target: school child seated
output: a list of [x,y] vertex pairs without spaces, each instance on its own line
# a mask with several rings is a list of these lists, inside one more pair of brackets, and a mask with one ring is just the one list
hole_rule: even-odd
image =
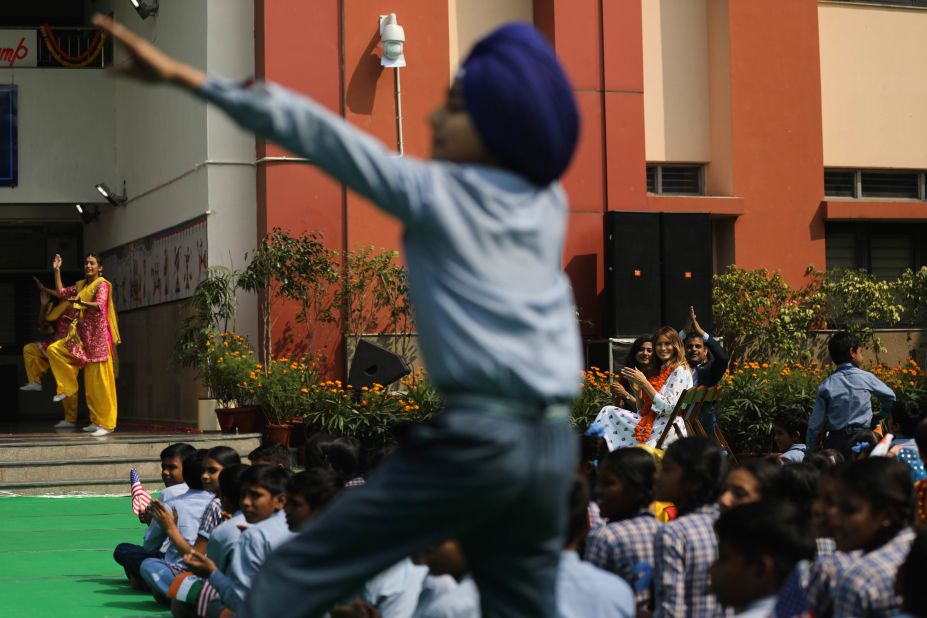
[[806,518],[789,502],[763,501],[741,505],[721,513],[714,526],[718,542],[718,556],[709,569],[711,589],[721,604],[734,609],[738,618],[766,618],[772,615],[780,588],[801,560],[811,559],[814,554],[814,539]]
[[774,439],[777,447],[781,453],[778,459],[781,464],[800,462],[805,458],[806,450],[805,440],[808,424],[807,420],[799,410],[788,410],[778,414],[774,422]]
[[849,447],[847,454],[847,460],[851,462],[869,457],[871,453],[879,443],[880,439],[873,431],[865,430],[855,434],[850,438]]
[[820,384],[808,426],[806,440],[807,454],[817,450],[820,437],[825,431],[824,448],[833,448],[847,455],[852,444],[851,439],[857,432],[869,430],[873,416],[870,396],[875,395],[881,404],[883,417],[888,414],[895,400],[895,393],[871,373],[860,369],[864,361],[863,349],[857,337],[849,333],[841,332],[832,336],[828,344],[828,350],[836,369]]
[[896,571],[908,553],[914,534],[910,526],[913,514],[913,488],[907,467],[902,463],[883,457],[874,457],[850,463],[838,475],[837,506],[834,533],[838,550],[845,552],[861,550],[864,554],[849,564],[838,576],[834,601],[834,613],[835,617],[894,616],[900,609],[900,599],[894,589]]
[[[219,476],[219,486],[223,511],[230,517],[212,530],[205,548],[205,555],[221,570],[226,570],[243,529],[247,526],[244,516],[240,509],[240,489],[241,479],[249,466],[240,464],[233,464],[223,468]],[[206,607],[211,600],[218,597],[218,593],[203,579],[188,571],[184,571],[175,576],[167,595],[171,602],[172,614],[177,618],[189,618],[193,616],[205,616]],[[185,553],[192,549],[181,539],[177,541],[176,527],[168,532],[172,541],[185,547]]]
[[908,466],[915,482],[927,478],[927,471],[920,456],[916,442],[915,435],[918,425],[924,417],[924,413],[915,401],[905,398],[896,402],[892,409],[890,418],[888,423],[889,431],[894,436],[890,450],[890,455]]
[[[166,502],[189,490],[187,485],[183,480],[183,459],[196,451],[191,445],[184,443],[177,443],[168,446],[160,452],[161,466],[161,477],[165,487],[158,495],[159,500]],[[143,546],[127,543],[120,543],[114,550],[113,559],[124,568],[127,577],[134,588],[145,591],[146,587],[140,575],[140,565],[146,558],[162,558],[170,541],[165,540],[160,548],[151,552],[146,551]],[[152,520],[150,503],[148,508],[138,515],[140,522],[149,526]],[[149,527],[145,533],[146,538],[150,532]]]
[[226,572],[219,570],[216,563],[200,552],[192,551],[183,556],[183,561],[187,569],[201,577],[208,578],[209,583],[219,594],[219,598],[210,602],[206,612],[208,617],[219,616],[225,608],[237,612],[250,586],[252,579],[267,557],[274,549],[294,536],[289,530],[283,509],[286,501],[287,472],[275,466],[257,465],[250,467],[242,476],[240,490],[240,508],[249,526],[240,537]]
[[896,587],[902,598],[902,613],[899,618],[927,617],[927,588],[924,584],[924,575],[927,571],[927,532],[921,531],[912,543],[908,555],[898,570],[896,580]]
[[[226,466],[239,465],[241,461],[239,454],[233,448],[221,445],[209,449],[204,456],[202,481],[204,489],[213,493],[214,497],[203,514],[197,534],[197,539],[194,548],[201,553],[205,548],[212,530],[225,520],[222,512],[221,495],[219,480],[220,473]],[[183,549],[180,554],[187,554],[187,548]]]
[[633,588],[638,609],[649,607],[651,595],[650,588],[654,565],[654,537],[660,525],[649,506],[653,499],[653,483],[656,467],[653,457],[642,448],[623,448],[608,453],[599,463],[595,493],[600,512],[608,523],[591,530],[587,538],[584,559],[594,565],[618,575]]
[[249,453],[247,457],[252,465],[273,465],[287,470],[291,470],[290,453],[288,448],[279,444],[270,444],[260,446]]
[[[918,526],[922,528],[927,527],[927,479],[915,482],[916,519]],[[927,418],[919,423],[915,433],[915,439],[921,461],[927,461]]]
[[588,506],[589,500],[589,489],[584,479],[577,477],[574,482],[570,497],[569,523],[566,547],[561,554],[556,585],[558,618],[589,618],[596,617],[633,618],[636,614],[636,606],[633,591],[627,582],[616,575],[581,560],[578,551],[589,530]]
[[727,510],[739,505],[758,502],[765,498],[781,470],[781,466],[768,459],[756,459],[736,466],[730,469],[725,477],[721,493],[718,499],[718,503],[722,510]]
[[[183,462],[183,478],[189,488],[186,492],[164,503],[152,504],[154,519],[145,538],[144,550],[154,552],[169,538],[167,532],[157,519],[158,513],[162,510],[176,525],[181,537],[190,545],[194,542],[203,513],[213,498],[213,494],[202,487],[202,462],[206,451],[202,448],[187,456]],[[175,575],[184,570],[181,562],[183,557],[172,542],[166,548],[163,558],[149,558],[143,561],[140,568],[141,577],[159,603],[168,604],[167,593]]]
[[413,618],[460,618],[480,615],[480,599],[477,587],[472,577],[462,550],[458,541],[451,539],[436,545],[430,546],[415,555],[413,560],[428,567],[429,573],[424,582]]
[[342,478],[345,487],[355,487],[366,483],[362,475],[364,464],[364,453],[360,441],[352,437],[337,437],[326,434],[317,434],[308,440],[305,446],[305,464],[307,468],[319,466],[328,468],[336,472]]
[[654,581],[654,616],[668,618],[685,616],[697,618],[723,616],[723,609],[709,589],[708,569],[717,557],[717,543],[713,526],[720,512],[717,502],[726,473],[727,461],[719,446],[713,441],[703,437],[686,437],[670,445],[665,453],[661,467],[655,476],[654,491],[656,499],[673,502],[677,507],[679,515],[676,519],[663,525],[656,533],[654,547],[655,560]]

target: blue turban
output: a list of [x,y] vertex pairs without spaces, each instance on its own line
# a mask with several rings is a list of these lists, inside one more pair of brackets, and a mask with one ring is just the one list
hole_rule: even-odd
[[579,118],[571,86],[551,47],[536,29],[527,24],[511,23],[498,28],[475,45],[464,63],[459,77],[466,106],[478,134],[490,152],[505,166],[525,176],[536,184],[544,186],[560,177],[569,165],[578,139]]

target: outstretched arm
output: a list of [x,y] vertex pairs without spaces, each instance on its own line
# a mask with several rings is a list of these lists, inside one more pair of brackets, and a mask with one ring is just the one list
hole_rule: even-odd
[[98,14],[94,18],[94,24],[110,34],[127,49],[131,62],[116,73],[148,82],[168,82],[194,93],[219,107],[241,126],[311,160],[321,169],[400,219],[408,222],[434,207],[435,201],[427,198],[434,189],[431,185],[426,163],[412,159],[400,159],[393,156],[377,141],[309,99],[278,86],[258,82],[245,86],[208,76],[202,71],[171,58],[150,43],[109,18]]
[[64,288],[62,283],[60,270],[62,263],[62,259],[60,255],[56,254],[53,260],[53,267],[56,290],[56,293],[60,299],[61,293]]

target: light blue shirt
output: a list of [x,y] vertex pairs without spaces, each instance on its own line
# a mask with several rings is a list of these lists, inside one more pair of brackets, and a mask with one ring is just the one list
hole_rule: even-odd
[[733,618],[769,618],[773,616],[777,598],[774,594],[773,596],[762,598],[751,603],[740,612],[735,614]]
[[818,441],[823,431],[828,430],[832,431],[845,429],[848,425],[863,425],[868,427],[872,418],[871,396],[875,395],[882,405],[884,412],[888,412],[895,400],[895,393],[871,373],[858,368],[851,363],[845,363],[838,366],[835,371],[821,383],[809,422],[806,438],[807,451],[810,453],[816,449]]
[[806,453],[806,445],[801,443],[796,443],[791,445],[788,449],[779,456],[780,463],[798,463],[803,461]]
[[630,587],[621,577],[598,568],[587,562],[583,562],[575,551],[564,550],[561,554],[556,585],[558,618],[633,618],[636,614],[636,605],[634,595]]
[[414,565],[410,559],[406,558],[370,580],[364,585],[361,595],[362,599],[375,607],[381,614],[383,618],[412,618],[422,591],[423,583],[428,571],[427,567]]
[[235,548],[242,533],[238,526],[248,526],[242,511],[237,511],[231,518],[223,522],[212,531],[206,549],[206,556],[215,563],[219,570],[226,571],[228,567]]
[[241,534],[230,563],[227,576],[223,571],[217,570],[209,576],[209,581],[219,594],[223,605],[233,610],[238,610],[244,597],[250,587],[251,581],[266,559],[275,548],[295,536],[288,528],[284,511],[280,510],[267,519],[252,525]]
[[[186,492],[164,503],[169,513],[174,508],[177,512],[177,527],[182,537],[192,546],[195,542],[201,517],[206,507],[214,497],[214,493],[204,490],[188,489]],[[143,546],[146,552],[152,553],[159,550],[165,540],[169,540],[166,533],[157,521],[153,520],[145,537]],[[182,562],[182,555],[170,542],[163,557],[166,563],[178,563]]]
[[[186,492],[189,488],[186,483],[181,483],[166,487],[158,493],[157,499],[164,503]],[[165,537],[160,549],[161,554],[166,553],[171,543],[169,539]],[[150,523],[144,535],[143,545],[146,541],[151,533]]]
[[514,172],[480,165],[422,161],[411,157],[397,157],[378,142],[313,101],[278,86],[258,82],[248,88],[209,76],[198,94],[225,111],[242,126],[304,157],[405,224],[403,244],[419,342],[431,379],[442,392],[487,395],[543,404],[569,402],[579,393],[582,354],[574,300],[569,280],[562,270],[562,253],[568,213],[566,195],[559,182],[540,188]]
[[451,576],[428,576],[423,586],[423,591],[416,609],[413,618],[471,618],[480,616],[480,598],[478,589],[473,579],[469,576],[465,576],[459,583]]

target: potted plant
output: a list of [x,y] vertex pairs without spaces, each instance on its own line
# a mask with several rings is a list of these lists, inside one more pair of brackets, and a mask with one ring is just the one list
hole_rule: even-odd
[[242,387],[247,389],[252,399],[262,409],[266,422],[264,429],[264,441],[290,446],[293,433],[293,419],[301,418],[305,409],[309,390],[308,386],[312,381],[313,374],[307,363],[285,358],[271,360],[267,365],[257,364],[242,382]]
[[207,350],[202,370],[211,393],[218,401],[216,412],[224,432],[254,433],[260,431],[263,419],[258,406],[251,405],[251,392],[247,387],[247,379],[256,369],[258,365],[254,357],[253,351],[247,339],[232,332],[222,332],[216,335],[210,335],[204,344]]
[[198,285],[186,302],[190,314],[183,322],[180,334],[173,348],[173,361],[182,367],[194,368],[203,380],[210,399],[216,400],[216,411],[221,431],[234,434],[235,426],[230,406],[237,400],[217,395],[213,383],[215,356],[209,348],[220,335],[234,329],[237,304],[236,293],[241,272],[220,266],[209,267],[206,276]]

